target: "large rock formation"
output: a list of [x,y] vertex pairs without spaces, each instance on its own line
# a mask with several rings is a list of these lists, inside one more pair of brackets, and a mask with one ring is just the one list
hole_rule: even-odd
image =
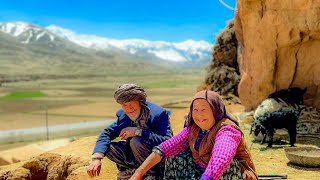
[[237,5],[237,11],[235,19],[235,29],[238,42],[238,62],[240,67],[241,79],[238,88],[241,103],[245,106],[247,110],[255,108],[263,100],[270,94],[276,91],[293,87],[308,88],[305,98],[306,105],[312,106],[320,108],[320,24],[320,0],[238,0]]

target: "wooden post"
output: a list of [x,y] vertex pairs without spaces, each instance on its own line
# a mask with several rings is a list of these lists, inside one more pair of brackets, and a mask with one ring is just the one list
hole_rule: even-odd
[[45,106],[45,110],[46,122],[46,134],[47,138],[46,138],[48,142],[49,138],[49,134],[48,121],[48,113],[47,106]]
[[287,179],[287,174],[258,174],[259,179],[263,180],[272,179]]

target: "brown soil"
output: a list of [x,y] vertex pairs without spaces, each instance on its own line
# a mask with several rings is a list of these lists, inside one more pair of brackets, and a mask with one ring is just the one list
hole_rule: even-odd
[[70,139],[60,139],[56,140],[44,141],[31,144],[20,147],[18,147],[7,150],[0,151],[0,166],[15,163],[22,161],[27,160],[31,157],[37,156],[45,152],[50,151],[59,147],[66,145],[70,143]]

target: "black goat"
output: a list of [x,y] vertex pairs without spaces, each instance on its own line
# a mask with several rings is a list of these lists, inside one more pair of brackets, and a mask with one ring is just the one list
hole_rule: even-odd
[[304,104],[303,100],[303,96],[307,90],[307,88],[302,89],[295,87],[293,88],[291,88],[278,91],[271,94],[270,94],[268,98],[272,98],[276,100],[278,102],[282,101],[281,100],[294,107],[297,105],[299,106]]
[[256,136],[261,132],[263,136],[261,143],[262,145],[264,143],[267,135],[268,135],[270,140],[268,144],[268,147],[272,147],[273,141],[273,137],[275,129],[280,129],[284,128],[287,129],[290,137],[290,145],[293,147],[296,141],[296,129],[297,121],[299,117],[300,113],[298,110],[290,108],[282,108],[278,110],[273,112],[268,112],[257,118],[251,127],[250,133],[250,135],[253,131],[255,136]]

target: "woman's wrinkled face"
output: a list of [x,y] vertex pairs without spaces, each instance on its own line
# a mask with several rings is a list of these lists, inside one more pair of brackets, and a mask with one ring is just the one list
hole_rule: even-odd
[[210,104],[204,99],[197,99],[193,101],[192,117],[194,121],[201,129],[206,130],[210,130],[213,126],[215,123],[214,115],[213,114]]
[[137,119],[140,114],[141,106],[139,102],[140,101],[134,100],[133,101],[129,101],[122,104],[121,103],[122,108],[124,111],[126,115],[128,115],[129,118],[134,121]]

